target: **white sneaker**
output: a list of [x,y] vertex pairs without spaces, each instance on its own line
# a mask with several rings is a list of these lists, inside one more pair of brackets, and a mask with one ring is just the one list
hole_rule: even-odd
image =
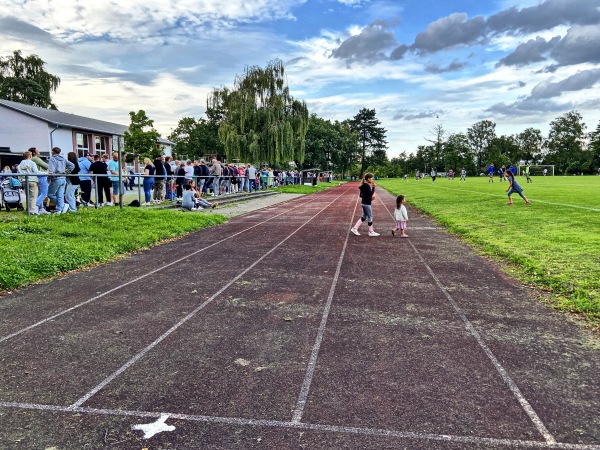
[[39,210],[39,214],[42,215],[47,215],[52,214],[46,210],[47,209],[42,208],[40,209]]
[[368,235],[372,237],[380,236],[380,233],[378,233],[374,231],[369,231]]
[[113,203],[111,202],[108,202],[104,203],[104,206],[113,206]]
[[354,228],[350,228],[352,229],[350,231],[354,234],[358,236],[360,236],[360,234],[358,230]]
[[148,202],[144,203],[143,202],[143,206],[150,206],[150,203]]
[[62,209],[62,211],[63,215],[64,213],[68,212],[69,209],[69,205],[67,204],[65,204]]

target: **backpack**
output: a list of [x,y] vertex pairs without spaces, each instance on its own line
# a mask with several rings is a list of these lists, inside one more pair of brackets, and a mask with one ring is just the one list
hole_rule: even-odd
[[11,189],[14,189],[22,187],[22,185],[20,181],[15,177],[10,177],[9,180],[9,185]]

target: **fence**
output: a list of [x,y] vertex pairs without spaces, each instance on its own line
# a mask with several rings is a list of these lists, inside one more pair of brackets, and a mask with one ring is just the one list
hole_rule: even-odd
[[[196,184],[197,189],[206,194],[208,190],[212,189],[214,194],[220,195],[223,189],[229,194],[232,190],[232,186],[237,185],[237,192],[250,192],[273,187],[268,185],[269,180],[280,185],[299,184],[314,179],[297,176],[287,176],[282,179],[272,177],[265,180],[258,172],[255,180],[250,180],[245,176],[223,176],[219,177],[209,176],[193,176],[191,179],[176,175],[150,175],[136,174],[130,175],[118,174],[119,196],[118,207],[123,208],[123,196],[127,185],[137,187],[138,204],[142,204],[142,194],[147,204],[152,193],[153,186],[148,184],[153,184],[157,181],[164,181],[166,193],[170,192],[173,196],[165,195],[168,200],[175,200],[175,186],[183,186],[193,180]],[[103,205],[99,201],[99,189],[107,189],[103,186],[99,186],[99,179],[113,178],[117,175],[103,174],[42,174],[34,175],[30,173],[0,173],[0,180],[12,177],[20,179],[25,196],[25,214],[30,215],[29,207],[30,197],[28,186],[30,178],[66,178],[75,177],[91,179],[89,196],[90,200],[87,204],[98,208]],[[148,183],[144,186],[144,179],[151,179],[153,183]],[[82,188],[80,183],[78,190],[82,193]],[[106,199],[111,204],[112,197]],[[218,185],[215,191],[215,181]],[[111,180],[111,190],[113,180]]]

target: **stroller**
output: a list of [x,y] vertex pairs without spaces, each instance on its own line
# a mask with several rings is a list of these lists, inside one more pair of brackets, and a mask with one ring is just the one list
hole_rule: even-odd
[[24,211],[23,205],[21,201],[21,195],[20,191],[21,185],[20,181],[14,177],[9,177],[0,183],[0,194],[1,192],[0,201],[0,209],[4,206],[7,212],[11,210],[11,208],[15,208],[19,211]]

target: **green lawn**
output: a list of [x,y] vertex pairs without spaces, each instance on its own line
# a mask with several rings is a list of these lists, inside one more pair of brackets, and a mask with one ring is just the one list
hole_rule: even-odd
[[0,246],[2,253],[0,260],[0,290],[10,289],[21,286],[71,270],[113,259],[119,255],[151,246],[165,240],[209,226],[223,223],[227,217],[217,214],[195,214],[172,209],[132,208],[106,207],[102,209],[83,209],[76,213],[53,216],[28,217],[23,213],[0,211]]
[[396,179],[380,180],[376,182],[394,194],[406,195],[408,203],[435,218],[438,222],[470,243],[483,254],[490,255],[512,263],[506,265],[508,272],[524,281],[548,290],[554,307],[583,315],[595,327],[600,326],[600,176],[532,177],[533,183],[526,184],[524,177],[517,177],[531,203],[528,207],[518,195],[513,194],[514,205],[506,205],[507,182],[500,182],[497,176],[491,185],[485,177],[471,177],[464,183],[439,178],[432,184],[430,177],[420,181]]

